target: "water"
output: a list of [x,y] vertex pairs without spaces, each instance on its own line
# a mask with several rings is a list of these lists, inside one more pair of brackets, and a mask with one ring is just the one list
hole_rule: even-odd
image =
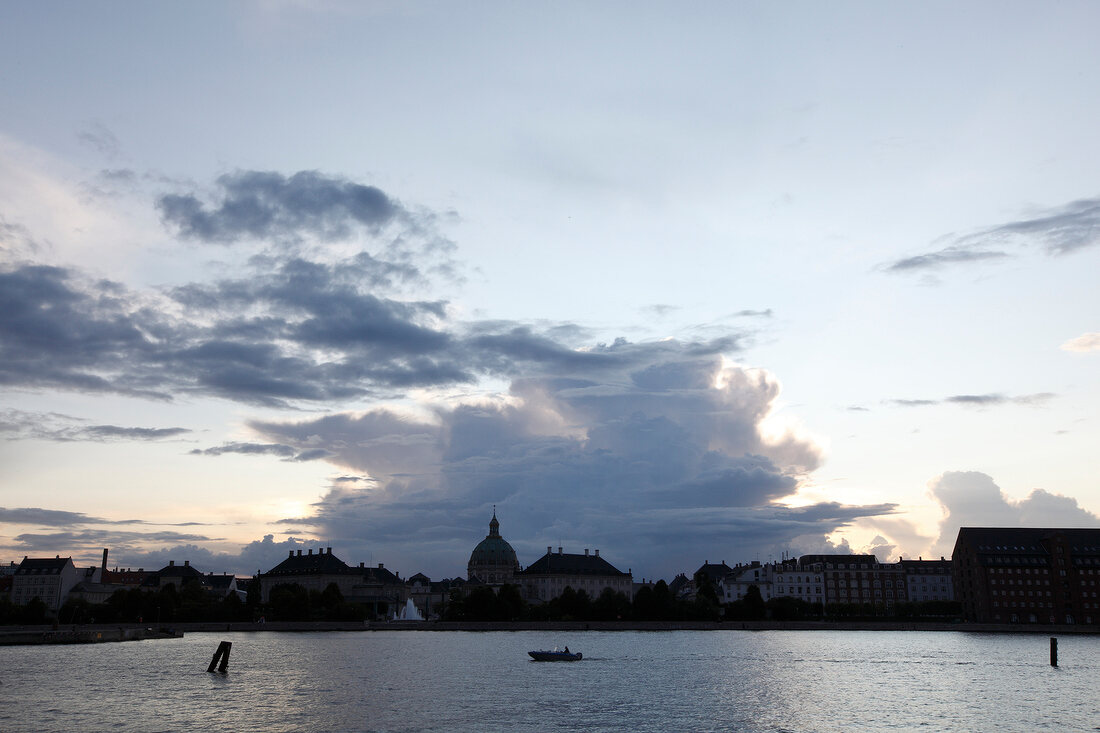
[[[1100,637],[1060,636],[1058,669],[1049,667],[1047,636],[972,634],[946,632],[728,631],[712,632],[461,633],[457,632],[262,633],[188,634],[184,639],[70,646],[0,648],[0,731],[171,731],[194,730],[243,731],[668,731],[672,730],[805,731],[899,730],[968,731],[1100,730]],[[580,663],[529,662],[527,650],[567,645],[585,655]],[[227,676],[204,672],[220,639],[234,642]]]

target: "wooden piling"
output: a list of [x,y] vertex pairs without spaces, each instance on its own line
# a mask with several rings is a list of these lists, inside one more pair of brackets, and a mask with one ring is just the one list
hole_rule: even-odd
[[1050,664],[1053,668],[1058,666],[1058,662],[1057,637],[1050,637]]
[[207,671],[213,674],[216,666],[218,672],[226,673],[227,670],[232,643],[228,641],[221,641],[211,661]]

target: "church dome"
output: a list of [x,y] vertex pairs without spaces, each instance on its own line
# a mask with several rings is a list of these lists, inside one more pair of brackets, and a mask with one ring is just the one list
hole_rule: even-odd
[[499,533],[499,523],[494,512],[490,525],[490,532],[472,551],[468,565],[469,575],[476,575],[485,582],[490,582],[505,579],[500,577],[502,573],[508,576],[509,581],[511,575],[519,566],[516,554],[513,548]]

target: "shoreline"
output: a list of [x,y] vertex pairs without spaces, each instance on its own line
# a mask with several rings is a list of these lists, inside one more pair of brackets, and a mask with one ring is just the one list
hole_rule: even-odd
[[137,624],[0,627],[0,645],[26,645],[96,643],[179,638],[189,632],[282,633],[392,631],[435,632],[511,632],[537,631],[558,632],[595,632],[638,631],[651,632],[692,631],[879,631],[987,633],[1058,635],[1100,634],[1100,625],[1084,625],[944,623],[939,622],[809,621],[744,621],[716,622],[634,621],[540,622],[374,621],[310,621],[306,622],[191,622],[163,625],[158,628]]

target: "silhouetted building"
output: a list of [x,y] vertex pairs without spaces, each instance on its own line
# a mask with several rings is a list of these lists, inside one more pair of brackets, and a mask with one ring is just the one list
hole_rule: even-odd
[[478,582],[493,586],[515,583],[515,574],[521,569],[513,547],[499,533],[499,523],[494,508],[493,515],[489,525],[489,533],[472,551],[468,564],[468,577],[471,582]]
[[184,560],[183,565],[176,565],[173,559],[168,565],[147,575],[142,582],[141,586],[143,590],[158,590],[172,584],[177,591],[181,589],[186,585],[195,584],[205,588],[205,575],[190,565],[190,560]]
[[966,618],[977,622],[1012,623],[1100,623],[1100,587],[1100,529],[987,528],[965,527],[959,530],[952,557],[954,590]]
[[623,593],[628,599],[632,598],[633,581],[630,573],[620,571],[600,556],[598,548],[592,555],[587,548],[582,555],[563,553],[560,546],[555,554],[551,547],[547,547],[547,553],[516,575],[517,582],[522,586],[524,596],[528,601],[546,602],[560,595],[567,586],[576,591],[584,590],[590,598],[595,599],[607,588]]
[[311,548],[304,556],[301,550],[289,551],[289,556],[269,571],[259,575],[262,603],[269,603],[271,589],[281,584],[296,584],[308,590],[324,591],[330,584],[335,584],[345,600],[370,605],[376,615],[386,614],[392,611],[393,607],[403,605],[407,597],[406,586],[395,573],[385,569],[381,562],[375,567],[367,567],[361,562],[358,567],[348,565],[332,554],[332,547],[315,553]]

